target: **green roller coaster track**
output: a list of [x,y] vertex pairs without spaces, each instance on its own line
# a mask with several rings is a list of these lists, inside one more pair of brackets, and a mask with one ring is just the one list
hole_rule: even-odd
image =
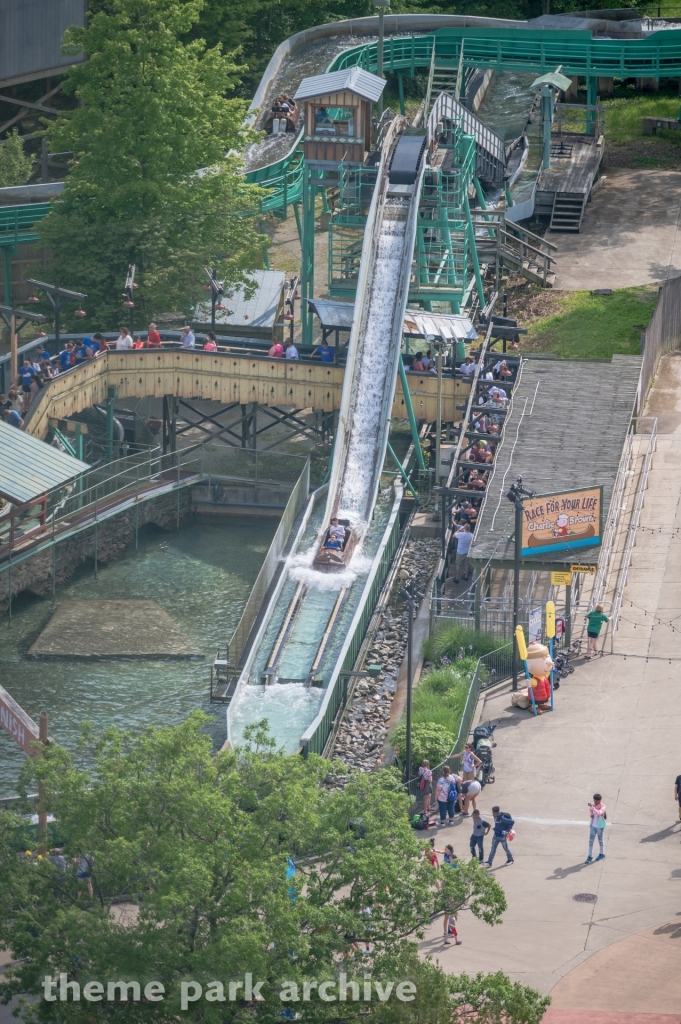
[[[681,30],[667,30],[654,33],[644,39],[626,40],[594,39],[589,31],[463,28],[459,29],[441,29],[432,34],[392,37],[385,40],[383,68],[385,74],[402,73],[415,74],[416,70],[429,69],[435,52],[435,69],[458,67],[464,41],[463,66],[542,74],[561,66],[565,75],[586,77],[589,103],[595,102],[598,77],[638,77],[655,79],[681,77]],[[269,191],[262,204],[262,210],[286,218],[287,206],[301,201],[303,178],[302,150],[299,143],[286,158],[246,174],[247,181],[258,184]],[[378,66],[378,48],[375,42],[345,50],[334,59],[327,70],[334,71],[356,66],[375,72]]]

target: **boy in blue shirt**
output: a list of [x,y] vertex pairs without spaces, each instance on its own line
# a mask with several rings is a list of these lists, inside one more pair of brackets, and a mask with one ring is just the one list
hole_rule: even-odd
[[58,356],[61,372],[64,372],[68,370],[72,367],[74,361],[73,352],[74,347],[72,342],[67,342],[65,348],[60,352]]

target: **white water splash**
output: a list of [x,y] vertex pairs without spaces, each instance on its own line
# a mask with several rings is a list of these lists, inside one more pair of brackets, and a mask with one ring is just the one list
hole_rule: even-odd
[[339,505],[338,517],[350,519],[352,526],[364,533],[373,496],[376,470],[376,448],[380,434],[383,403],[388,376],[394,369],[388,359],[395,310],[398,304],[398,290],[405,243],[406,220],[385,216],[382,221],[373,276],[372,292],[362,346],[354,406],[354,413],[347,445],[347,454]]
[[364,555],[360,546],[354,553],[347,568],[342,571],[326,572],[321,572],[312,568],[312,563],[320,545],[317,539],[314,544],[307,549],[290,556],[287,562],[288,576],[296,582],[302,582],[311,589],[318,591],[338,591],[343,588],[351,587],[358,577],[367,574],[371,567],[372,559]]

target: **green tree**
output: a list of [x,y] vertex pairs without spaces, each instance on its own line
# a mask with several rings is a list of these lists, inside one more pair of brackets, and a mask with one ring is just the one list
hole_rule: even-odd
[[[212,754],[204,729],[206,717],[197,712],[181,726],[149,731],[134,739],[112,730],[97,742],[86,736],[91,770],[82,769],[65,750],[55,745],[25,767],[25,786],[41,782],[64,839],[69,871],[63,880],[49,860],[24,855],[21,818],[0,811],[0,945],[11,952],[12,964],[0,989],[6,999],[15,993],[41,994],[44,977],[67,973],[69,981],[159,981],[165,986],[164,1020],[177,1012],[181,981],[194,978],[207,991],[211,982],[244,981],[245,971],[265,985],[247,1017],[281,1022],[280,985],[337,979],[338,970],[379,980],[412,980],[419,996],[412,1004],[393,999],[374,1009],[378,1020],[421,1019],[430,1024],[449,1019],[447,985],[443,982],[431,993],[430,975],[416,955],[415,939],[443,909],[468,910],[491,925],[499,922],[506,905],[502,887],[475,862],[437,872],[423,859],[425,840],[408,826],[406,796],[395,790],[391,773],[355,776],[342,793],[320,785],[334,767],[322,758],[290,756],[274,751],[263,724],[252,729],[245,750]],[[42,999],[24,1012],[43,1022],[129,1019],[130,1007],[116,1002],[50,1002]],[[315,999],[295,1004],[309,1022],[356,1019],[364,1002],[326,1003]],[[191,1019],[230,1021],[245,1020],[244,1001],[209,1002],[203,999],[188,1006]],[[89,900],[85,882],[76,879],[71,859],[90,858],[94,899]],[[159,1020],[159,1006],[142,1000],[134,1006],[134,1020]],[[355,968],[353,940],[370,940],[372,953]],[[289,857],[299,866],[295,878],[286,878]]]
[[52,149],[73,152],[74,159],[62,196],[40,226],[41,237],[54,251],[54,272],[65,285],[88,293],[89,324],[112,327],[121,315],[122,290],[128,263],[137,265],[137,323],[162,310],[186,308],[192,298],[203,297],[203,266],[219,260],[219,275],[229,286],[247,279],[247,270],[263,265],[265,238],[256,231],[254,221],[260,189],[245,184],[236,159],[225,154],[241,149],[248,136],[241,130],[246,103],[224,96],[234,86],[235,66],[218,45],[208,50],[202,40],[182,41],[199,16],[203,0],[111,0],[91,16],[87,29],[70,28],[65,36],[67,52],[87,51],[88,61],[69,70],[64,90],[77,96],[81,106],[60,115],[47,129]]
[[0,187],[11,187],[25,184],[31,175],[32,161],[30,157],[25,154],[23,141],[15,127],[0,144]]

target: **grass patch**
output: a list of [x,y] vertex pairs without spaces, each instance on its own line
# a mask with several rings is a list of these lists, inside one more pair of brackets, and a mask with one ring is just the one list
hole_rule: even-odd
[[[679,96],[649,95],[644,94],[625,98],[618,98],[602,101],[606,109],[605,133],[607,143],[623,144],[642,137],[642,118],[647,117],[669,118],[674,119],[678,117],[681,100]],[[661,136],[681,150],[681,132],[667,131]]]
[[[424,655],[427,660],[438,663],[444,656],[452,661],[458,658],[462,649],[465,660],[473,659],[473,669],[478,658],[499,648],[502,644],[497,640],[484,633],[454,623],[440,629],[435,634],[430,636],[424,645]],[[465,663],[460,660],[457,665],[457,670]]]
[[676,93],[634,94],[633,87],[619,87],[617,91],[632,89],[632,94],[613,98],[602,101],[606,112],[605,128],[606,140],[606,154],[604,166],[608,169],[623,167],[646,169],[679,167],[681,163],[681,131],[664,130],[653,136],[642,135],[642,118],[647,117],[669,118],[674,119],[678,117],[681,100]]
[[[412,771],[416,771],[424,758],[429,760],[432,768],[442,761],[451,751],[457,737],[477,658],[464,658],[452,665],[433,670],[424,675],[413,693],[412,710]],[[404,721],[395,733],[395,742],[403,757],[406,743],[406,725]]]
[[590,291],[554,292],[551,296],[551,308],[547,312],[544,304],[544,315],[531,320],[531,299],[527,303],[528,309],[521,313],[521,323],[528,328],[528,335],[522,340],[522,351],[551,353],[561,358],[604,359],[610,360],[614,354],[640,355],[640,333],[647,328],[653,314],[657,300],[657,286],[639,286],[614,290],[611,295],[593,295]]

